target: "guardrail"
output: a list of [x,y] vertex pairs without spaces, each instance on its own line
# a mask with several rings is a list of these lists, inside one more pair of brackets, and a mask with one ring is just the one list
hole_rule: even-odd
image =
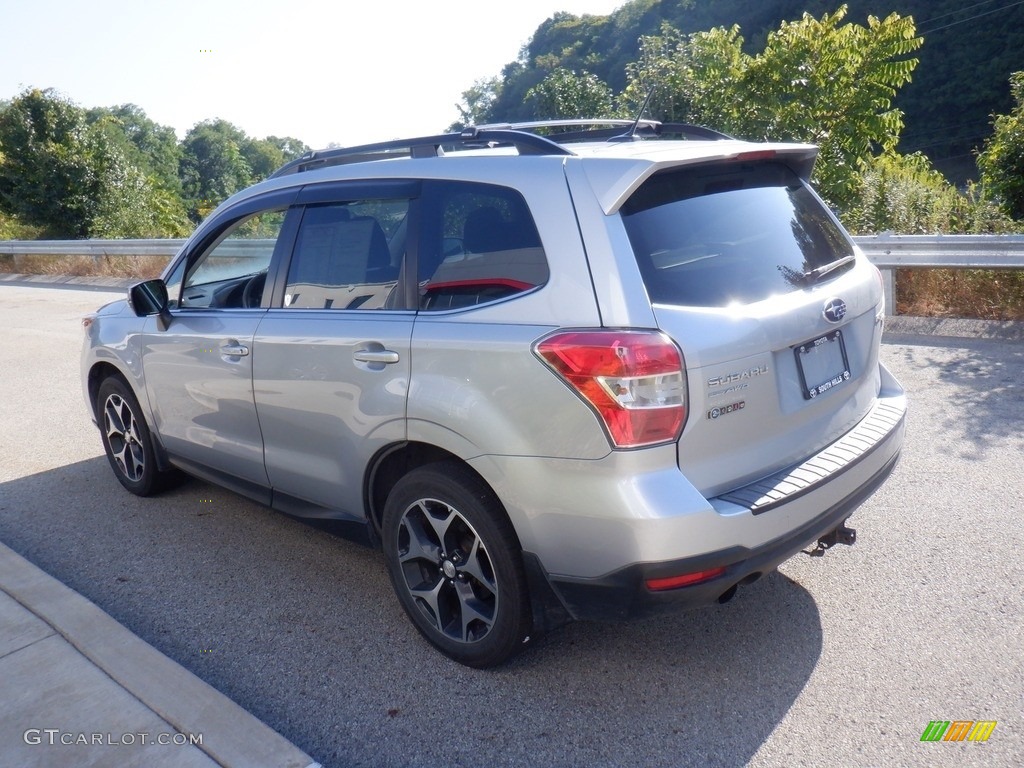
[[883,233],[878,235],[860,236],[854,238],[869,260],[882,271],[887,311],[895,314],[895,269],[902,268],[982,269],[1024,269],[1024,235],[898,235]]
[[[854,238],[870,261],[882,271],[886,297],[886,306],[892,312],[895,306],[895,268],[989,269],[1024,269],[1024,235],[898,235],[883,233]],[[0,254],[14,255],[89,256],[98,261],[106,256],[158,256],[173,257],[184,243],[184,239],[149,239],[141,240],[4,241],[0,241]],[[249,245],[241,241],[240,246],[245,249]]]

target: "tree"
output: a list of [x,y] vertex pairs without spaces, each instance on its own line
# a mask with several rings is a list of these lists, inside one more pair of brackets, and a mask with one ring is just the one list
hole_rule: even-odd
[[134,165],[122,146],[103,124],[88,124],[84,110],[52,90],[29,89],[18,96],[0,112],[0,209],[15,216],[21,223],[41,228],[42,234],[52,237],[133,237],[179,234],[181,229],[168,233],[162,227],[153,202],[161,197],[142,171]]
[[[186,235],[191,227],[182,199],[182,186],[178,175],[181,151],[173,128],[159,125],[149,119],[141,108],[133,104],[126,104],[115,107],[89,109],[85,117],[92,128],[102,133],[106,144],[113,146],[128,162],[127,166],[116,158],[107,156],[108,168],[120,181],[120,197],[122,204],[119,209],[106,204],[101,220],[94,225],[92,235],[97,236],[143,236],[174,237]],[[138,171],[142,178],[137,178],[132,166]]]
[[1012,231],[1013,223],[990,201],[983,198],[975,184],[962,191],[951,185],[924,154],[901,155],[894,153],[884,153],[864,163],[859,178],[859,186],[852,205],[842,213],[843,224],[852,232],[863,234],[888,231],[900,234],[963,233],[976,234],[1002,233]]
[[4,153],[0,168],[0,208],[28,224],[40,226],[57,236],[85,237],[93,214],[90,208],[90,193],[95,177],[90,155],[90,143],[82,111],[71,102],[51,90],[30,89],[13,99],[0,114],[0,150]]
[[193,220],[198,221],[229,196],[251,184],[253,179],[252,169],[242,152],[250,140],[241,129],[224,120],[216,119],[198,123],[190,129],[182,143],[182,157],[180,165],[180,173],[186,207]]
[[869,16],[867,26],[840,23],[846,15],[846,5],[817,19],[805,13],[798,22],[785,22],[767,36],[764,51],[755,55],[745,54],[738,26],[685,35],[664,26],[661,35],[641,41],[641,59],[628,69],[629,83],[622,98],[627,107],[638,105],[653,86],[657,86],[652,116],[703,123],[746,139],[813,142],[820,146],[822,159],[816,166],[816,182],[826,199],[841,207],[850,203],[857,190],[859,166],[877,150],[893,151],[903,126],[902,113],[891,105],[899,87],[909,80],[918,60],[907,57],[921,45],[912,19],[893,14],[881,21]]
[[560,119],[609,117],[613,115],[612,91],[605,83],[591,73],[584,71],[578,74],[574,71],[563,69],[557,69],[552,72],[540,83],[529,90],[526,96],[527,102],[531,104],[536,119]]
[[450,126],[448,130],[459,130],[470,125],[481,125],[490,121],[492,107],[498,96],[501,81],[499,77],[477,79],[472,87],[462,93],[462,101],[456,105],[461,118]]
[[983,152],[978,156],[978,165],[986,192],[994,197],[1006,213],[1015,219],[1024,219],[1024,71],[1017,71],[1010,76],[1010,86],[1015,105],[1009,114],[995,116],[993,123],[993,135],[986,141]]
[[169,126],[159,125],[149,118],[141,107],[133,104],[124,104],[119,106],[94,108],[86,112],[87,123],[100,125],[110,139],[115,142],[129,158],[156,186],[178,196],[182,193],[179,173],[181,150],[174,129]]
[[291,137],[282,137],[271,136],[263,139],[249,139],[241,146],[241,153],[251,169],[253,180],[261,180],[266,178],[287,162],[296,158],[309,151],[309,147],[299,140]]

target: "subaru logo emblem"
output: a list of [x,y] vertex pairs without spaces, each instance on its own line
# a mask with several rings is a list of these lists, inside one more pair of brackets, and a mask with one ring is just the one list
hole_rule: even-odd
[[831,298],[824,304],[823,315],[826,320],[832,323],[838,323],[843,319],[847,311],[847,306],[845,302],[838,298]]

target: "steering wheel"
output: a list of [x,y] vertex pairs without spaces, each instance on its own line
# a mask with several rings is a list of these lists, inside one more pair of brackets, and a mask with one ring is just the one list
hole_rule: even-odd
[[255,275],[247,281],[244,287],[242,297],[242,308],[258,308],[261,302],[267,276],[267,272],[263,271]]

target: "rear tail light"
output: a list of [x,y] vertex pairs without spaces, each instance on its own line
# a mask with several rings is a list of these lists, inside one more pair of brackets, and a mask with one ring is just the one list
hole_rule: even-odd
[[597,413],[615,448],[632,448],[677,440],[685,422],[687,410],[687,383],[681,353],[674,343],[662,333],[653,331],[592,330],[559,332],[535,344],[535,353],[574,390]]

